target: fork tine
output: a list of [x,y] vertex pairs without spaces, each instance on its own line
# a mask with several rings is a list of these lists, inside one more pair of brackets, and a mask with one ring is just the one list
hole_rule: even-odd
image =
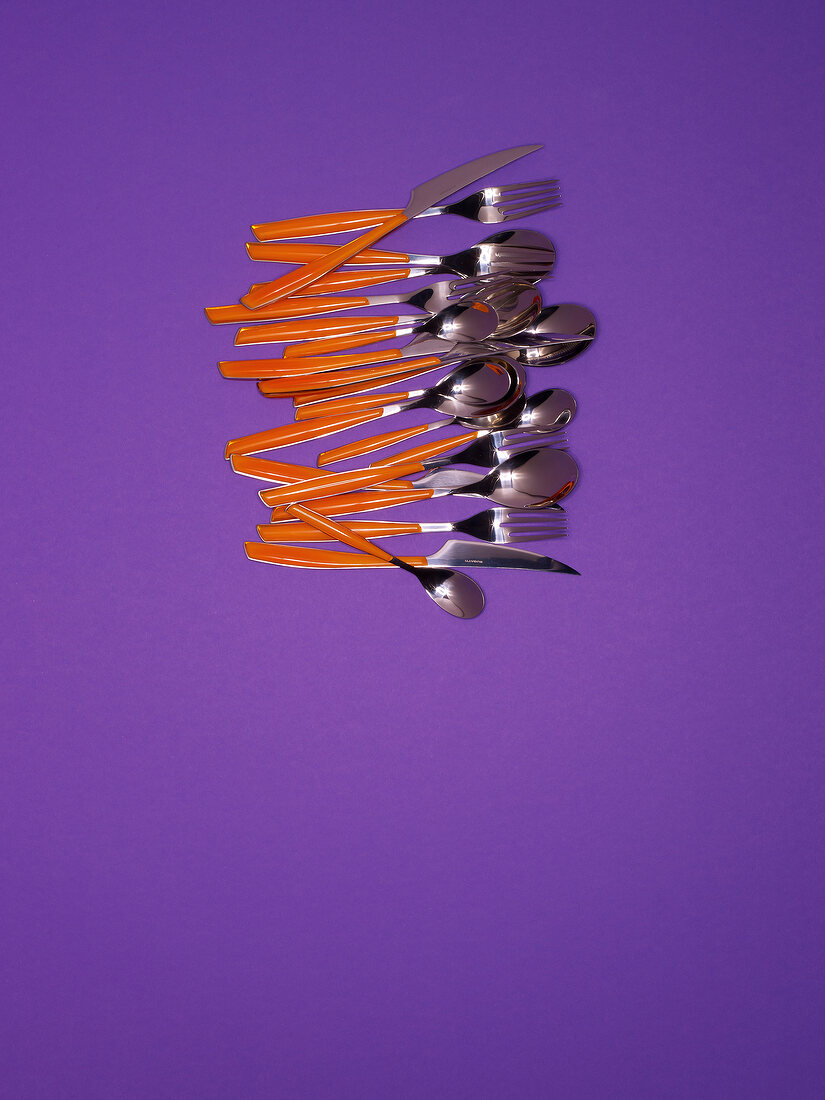
[[529,209],[524,211],[514,211],[510,213],[503,213],[501,219],[502,223],[511,220],[515,220],[526,217],[531,217],[549,210],[558,208],[564,205],[560,202],[556,202]]
[[511,523],[519,523],[523,520],[529,520],[533,522],[540,520],[545,521],[555,517],[566,521],[567,515],[566,511],[560,506],[558,512],[552,507],[545,509],[516,509],[507,511],[500,521],[501,525],[507,525]]
[[531,209],[550,202],[561,202],[561,194],[559,190],[553,191],[536,193],[526,197],[519,197],[514,200],[509,200],[506,202],[497,202],[495,205],[497,210],[503,213],[507,213],[516,210],[523,209],[521,210]]
[[545,180],[532,181],[518,184],[497,186],[495,189],[501,194],[527,190],[533,190],[559,184],[559,179],[543,179]]
[[521,543],[523,542],[548,540],[553,538],[566,537],[567,531],[562,534],[551,534],[529,535],[526,536],[518,535],[508,537],[508,542],[514,543],[516,542]]

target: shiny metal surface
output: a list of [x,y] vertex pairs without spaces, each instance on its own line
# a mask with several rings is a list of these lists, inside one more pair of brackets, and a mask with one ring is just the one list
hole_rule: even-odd
[[444,471],[439,471],[429,476],[428,487],[437,491],[442,488],[444,495],[461,495],[484,496],[507,508],[541,508],[562,499],[575,487],[579,474],[577,463],[566,451],[549,448],[521,451],[490,471],[486,477],[462,487],[447,488],[448,481],[442,479]]
[[465,542],[461,540],[449,540],[441,549],[427,558],[428,562],[465,567],[520,568],[575,575],[580,575],[576,570],[553,558],[508,546],[492,545]]
[[547,446],[566,449],[568,440],[564,430],[553,433],[531,434],[496,432],[475,441],[457,452],[428,459],[422,463],[426,469],[436,469],[452,465],[470,465],[489,469],[503,462],[513,453],[526,449],[537,449]]
[[518,357],[519,361],[530,365],[545,366],[557,365],[582,354],[594,340],[596,333],[596,320],[589,308],[572,303],[547,306],[526,329],[507,338],[506,347],[508,353]]
[[483,541],[503,544],[565,537],[567,533],[567,514],[561,506],[556,505],[543,509],[509,510],[501,508],[488,509],[462,520],[451,523],[420,523],[422,533],[455,531]]
[[485,600],[483,591],[477,583],[462,573],[449,568],[413,566],[398,558],[393,558],[393,563],[415,576],[429,596],[441,609],[455,617],[466,619],[473,618],[479,615],[484,607]]
[[441,257],[428,255],[409,254],[409,263],[434,272],[442,271],[451,272],[469,278],[499,274],[536,282],[550,274],[555,264],[556,253],[555,246],[545,234],[528,228],[498,232],[464,251]]
[[410,199],[403,212],[407,219],[413,218],[455,192],[483,177],[541,148],[540,144],[515,147],[480,157],[441,174],[413,188]]
[[384,416],[412,408],[433,408],[463,421],[469,418],[481,418],[499,413],[508,408],[523,394],[525,380],[523,368],[505,357],[470,358],[431,389],[415,392],[409,400],[385,408]]
[[485,224],[496,224],[535,215],[562,205],[558,179],[547,179],[527,183],[485,188],[453,203],[429,208],[416,216],[421,218],[443,214],[454,214]]

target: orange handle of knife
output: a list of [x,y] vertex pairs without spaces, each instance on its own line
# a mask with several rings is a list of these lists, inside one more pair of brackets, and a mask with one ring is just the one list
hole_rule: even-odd
[[[322,514],[339,515],[358,513],[394,507],[413,502],[429,499],[434,495],[434,491],[425,489],[395,490],[386,490],[382,485],[380,489],[371,489],[319,499],[314,502],[315,510]],[[273,523],[292,518],[287,514],[285,506],[274,507],[271,517]],[[258,495],[265,504],[269,504],[269,496],[276,491],[272,489],[260,490]]]
[[[341,246],[324,244],[267,242],[247,242],[246,247],[250,259],[304,264],[328,259]],[[345,261],[340,261],[348,266],[379,264],[400,265],[408,265],[411,257],[402,253],[367,248],[357,252]]]
[[[381,483],[387,480],[387,470],[363,469],[341,473],[323,474],[297,484],[289,484],[275,491],[267,502],[274,506],[290,504],[357,490]],[[412,463],[392,470],[399,477],[424,470],[421,464]],[[413,489],[413,482],[393,481],[392,484],[401,489]]]
[[336,417],[318,418],[301,423],[290,424],[231,440],[226,444],[225,455],[227,459],[234,455],[248,455],[301,443],[312,439],[324,437],[345,429],[369,422],[380,417],[380,411],[367,410],[367,411],[342,418]]
[[[318,352],[339,350],[334,346],[334,336],[351,336],[377,329],[393,328],[400,323],[398,317],[379,318],[373,317],[343,317],[299,320],[272,324],[253,325],[240,328],[235,339],[235,344],[240,345],[296,341],[311,341],[313,345],[320,342]],[[317,354],[313,351],[303,351],[304,355]],[[347,346],[360,346],[355,343]],[[325,344],[324,337],[329,343]]]
[[442,439],[383,458],[371,464],[371,468],[378,468],[396,464],[404,464],[408,462],[422,462],[430,458],[440,455],[456,448],[470,444],[479,438],[479,432],[471,432],[446,439]]
[[[337,537],[306,523],[296,522],[283,522],[279,523],[258,525],[257,532],[262,541],[270,543],[332,540]],[[386,521],[360,521],[354,520],[346,524],[353,532],[369,537],[386,537],[421,533],[421,525],[414,523],[394,523]]]
[[[369,555],[304,547],[281,547],[265,543],[245,542],[245,550],[248,558],[267,563],[308,568],[392,568],[391,562],[385,562]],[[406,557],[402,560],[409,565],[426,567],[428,560],[424,557]]]
[[[279,482],[297,490],[326,477],[330,478],[335,475],[325,475],[318,469],[264,459],[260,459],[255,456],[243,455],[231,455],[230,462],[234,472],[260,480]],[[361,479],[370,484],[379,484],[386,475],[384,471],[367,471],[356,471],[365,476]],[[386,487],[404,490],[412,488],[412,483],[406,481],[386,480]],[[367,475],[376,475],[372,481]],[[276,492],[286,492],[286,490],[276,490]]]
[[320,532],[328,534],[333,538],[380,560],[394,562],[393,554],[374,544],[359,533],[331,518],[322,515],[300,504],[294,504],[287,508],[288,512],[316,528]]
[[395,404],[408,399],[411,394],[407,393],[379,394],[370,394],[320,403],[316,405],[303,406],[295,410],[295,421],[311,421],[321,416],[334,415],[338,416],[350,415],[356,412],[370,409],[383,415],[383,408],[387,405]]
[[401,213],[397,210],[366,210],[335,213],[263,223],[251,226],[252,232],[258,241],[270,241],[315,236],[366,229]]
[[424,424],[376,435],[321,453],[318,457],[318,466],[324,466],[348,459],[362,456],[376,450],[399,443],[428,431],[430,425]]
[[402,213],[384,222],[355,239],[335,248],[324,257],[314,260],[270,283],[260,291],[251,291],[241,299],[242,303],[252,308],[258,308],[285,297],[315,283],[322,277],[330,273],[355,255],[407,221],[406,215]]
[[[284,350],[284,358],[302,358],[308,356],[322,355],[328,352],[337,352],[381,342],[397,339],[397,333],[392,329],[384,331],[373,332],[366,330],[359,332],[354,331],[348,334],[336,335],[310,340],[304,343],[293,343]],[[387,323],[397,322],[399,318],[387,318]],[[384,329],[386,326],[375,326]]]
[[365,297],[307,297],[287,299],[256,311],[251,310],[240,304],[205,308],[205,313],[211,324],[248,324],[254,322],[299,317],[311,317],[318,314],[337,312],[351,308],[359,308],[369,305],[369,299]]

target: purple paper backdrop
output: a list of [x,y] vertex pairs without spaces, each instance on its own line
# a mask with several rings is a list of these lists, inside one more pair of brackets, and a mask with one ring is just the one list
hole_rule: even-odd
[[[4,736],[2,740],[2,1097],[6,1098],[466,1098],[813,1098],[825,1091],[822,961],[822,478],[822,10],[811,4],[557,4],[163,5],[149,1],[130,10],[90,3],[20,5],[5,14],[4,314]],[[566,206],[530,222],[553,236],[560,258],[545,299],[591,304],[602,326],[596,346],[573,365],[533,376],[532,385],[569,385],[582,405],[571,434],[584,476],[569,504],[572,537],[550,545],[582,578],[479,572],[489,606],[473,624],[447,618],[396,573],[302,573],[247,562],[241,544],[264,518],[252,481],[234,478],[220,456],[225,439],[276,423],[284,411],[215,371],[232,337],[204,323],[202,306],[235,300],[262,271],[242,253],[250,221],[405,201],[410,185],[487,151],[532,140],[546,148],[497,178],[562,177]],[[474,224],[443,219],[406,228],[392,243],[438,252],[482,237]]]

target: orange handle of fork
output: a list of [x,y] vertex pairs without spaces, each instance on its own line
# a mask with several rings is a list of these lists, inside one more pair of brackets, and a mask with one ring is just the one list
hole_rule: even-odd
[[311,525],[318,530],[343,543],[383,561],[393,561],[393,555],[389,552],[371,542],[361,534],[331,518],[320,514],[299,504],[293,504],[286,509],[290,514]]
[[257,308],[296,293],[300,290],[315,283],[367,247],[407,221],[405,214],[399,214],[365,233],[354,240],[335,248],[325,256],[314,260],[270,283],[262,291],[249,293],[241,299],[242,303],[252,308]]
[[[264,260],[305,264],[315,261],[323,261],[329,258],[340,246],[324,244],[268,242],[270,243],[250,242],[245,245],[249,256],[252,260]],[[375,264],[404,265],[409,264],[409,255],[397,252],[366,248],[352,255],[346,260],[340,262],[350,266]]]
[[315,236],[366,229],[402,212],[397,210],[366,210],[335,213],[263,223],[251,226],[252,232],[258,241],[271,241]]

